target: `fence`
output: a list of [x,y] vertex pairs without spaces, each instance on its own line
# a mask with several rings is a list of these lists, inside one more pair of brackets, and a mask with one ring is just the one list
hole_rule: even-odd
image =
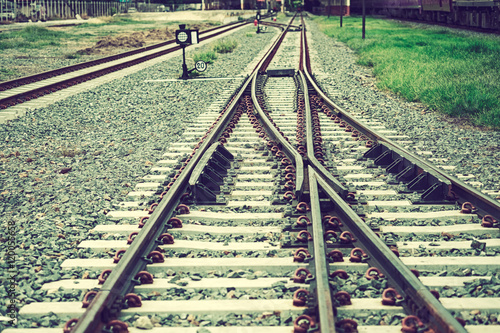
[[[36,1],[24,0],[0,0],[0,21],[16,21],[21,22],[30,20],[34,21],[38,21],[76,18],[78,14],[81,18],[104,16],[109,16],[118,13],[126,13],[129,7],[135,7],[137,2],[127,2],[92,1],[72,0],[40,0]],[[160,10],[160,4],[152,3],[137,3],[138,10],[146,12],[154,12]]]

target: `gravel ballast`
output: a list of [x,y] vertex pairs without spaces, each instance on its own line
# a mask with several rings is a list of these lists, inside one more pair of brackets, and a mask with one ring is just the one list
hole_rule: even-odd
[[[87,232],[98,224],[106,224],[108,220],[105,214],[123,200],[167,149],[171,143],[179,140],[184,129],[217,98],[223,89],[238,80],[150,82],[144,81],[178,78],[181,61],[179,56],[165,62],[46,107],[28,112],[24,117],[0,126],[1,192],[0,219],[2,227],[0,250],[2,254],[0,275],[3,282],[14,276],[17,285],[16,296],[20,306],[27,303],[44,300],[47,292],[40,289],[43,283],[89,274],[83,270],[78,274],[65,277],[59,266],[64,259],[90,256],[90,251],[77,248],[79,242],[87,237]],[[456,173],[472,173],[489,189],[497,189],[500,177],[500,133],[455,124],[448,118],[427,110],[418,104],[402,102],[389,95],[376,89],[369,69],[356,65],[356,56],[350,50],[319,32],[315,24],[308,20],[310,47],[317,49],[317,56],[313,56],[313,69],[322,86],[338,93],[333,99],[346,110],[363,110],[385,124],[387,128],[394,129],[416,141],[421,150],[434,150],[439,157],[449,158],[448,164],[457,166]],[[239,41],[239,47],[232,53],[220,55],[204,75],[213,77],[237,77],[257,54],[276,35],[274,28],[263,34],[255,34],[252,27],[236,33],[233,38]],[[5,256],[9,231],[15,234],[15,269],[10,271]],[[0,316],[7,316],[9,282],[4,282],[0,288]],[[47,318],[40,321],[20,319],[18,327],[49,326],[56,322],[56,318]],[[0,323],[0,330],[10,326],[5,317]],[[67,298],[76,297],[69,292]],[[65,297],[63,292],[56,297]]]
[[[369,116],[385,125],[387,129],[395,130],[401,135],[405,135],[414,143],[407,147],[415,152],[420,151],[433,151],[433,158],[442,158],[448,160],[437,165],[451,165],[456,167],[453,173],[466,175],[471,174],[475,175],[474,181],[480,181],[483,185],[478,189],[500,191],[500,132],[488,130],[471,126],[467,122],[446,116],[430,110],[423,105],[418,103],[405,102],[388,92],[381,91],[376,88],[376,81],[370,68],[357,65],[357,57],[354,52],[343,44],[323,34],[313,20],[307,20],[309,47],[315,50],[311,56],[313,72],[321,86],[326,89],[333,101],[347,112],[363,112],[365,116]],[[495,194],[493,198],[500,199],[500,194]]]
[[[232,84],[241,81],[242,72],[278,33],[276,28],[264,34],[255,34],[253,26],[239,31],[228,37],[237,40],[239,45],[232,53],[218,55],[218,59],[203,74],[207,77],[233,78],[229,80],[206,80],[144,82],[148,80],[177,79],[181,71],[182,58],[179,56],[86,92],[73,96],[49,106],[30,111],[23,117],[0,126],[0,156],[2,163],[0,177],[2,185],[0,206],[2,231],[1,253],[2,257],[0,274],[3,282],[12,276],[18,286],[15,292],[18,308],[27,303],[43,300],[47,292],[40,290],[43,283],[59,280],[63,274],[59,265],[67,258],[84,258],[92,255],[90,251],[76,248],[80,241],[87,238],[88,231],[98,224],[105,224],[108,218],[105,214],[121,202],[134,187],[167,150],[170,144],[179,140],[185,128]],[[5,282],[1,286],[0,316],[7,315],[9,283]],[[51,318],[43,321],[20,319],[18,327],[35,327],[48,325],[55,321]],[[9,230],[15,235],[15,257],[5,257]],[[7,316],[0,323],[0,330],[9,326]],[[7,259],[14,259],[14,268],[9,273]]]

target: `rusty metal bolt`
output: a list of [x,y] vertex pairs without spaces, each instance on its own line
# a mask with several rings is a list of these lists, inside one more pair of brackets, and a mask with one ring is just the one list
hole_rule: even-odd
[[334,296],[334,297],[338,302],[341,306],[346,305],[350,305],[352,304],[351,299],[351,297],[349,293],[345,291],[338,291]]
[[297,262],[302,262],[306,259],[304,258],[310,258],[311,256],[308,250],[304,248],[298,248],[295,252],[293,258],[295,259],[292,261]]
[[303,202],[301,202],[296,206],[296,210],[300,212],[301,213],[307,213],[305,212],[310,211],[310,209],[307,203]]
[[126,304],[130,307],[141,307],[142,305],[142,300],[140,296],[134,293],[129,293],[124,296]]
[[355,200],[355,193],[351,192],[349,192],[346,196],[346,200],[351,201]]
[[132,244],[133,241],[138,234],[138,232],[132,232],[128,237],[127,242],[127,244],[130,244],[128,245]]
[[126,249],[121,249],[119,250],[118,250],[115,254],[113,258],[113,263],[118,263],[123,255],[126,251]]
[[393,253],[398,257],[400,256],[400,254],[397,247],[395,246],[391,246],[390,248]]
[[86,293],[82,302],[82,308],[87,308],[93,300],[97,294],[98,292],[94,290],[91,290]]
[[[342,222],[340,220],[337,216],[329,216],[329,219],[326,221],[325,226],[328,229],[337,229],[341,226],[343,226]],[[324,221],[326,218],[325,216]]]
[[342,243],[351,243],[356,241],[356,240],[352,234],[352,233],[348,231],[343,231],[339,238]]
[[162,263],[165,261],[164,256],[161,252],[157,251],[151,251],[147,256],[147,258],[152,260],[153,263]]
[[295,183],[292,181],[287,181],[284,186],[284,189],[288,191],[293,191],[296,187]]
[[173,218],[170,218],[167,224],[169,224],[171,228],[182,228],[182,220],[176,217],[171,217]]
[[296,290],[293,296],[293,305],[296,306],[305,306],[307,299],[308,294],[309,296],[309,291],[308,291],[305,289],[300,289]]
[[292,279],[294,283],[304,283],[307,277],[312,277],[312,275],[309,270],[303,267],[301,267],[296,270]]
[[336,326],[345,333],[356,333],[358,332],[357,327],[357,322],[351,319],[342,319],[336,323]]
[[466,324],[466,322],[464,319],[457,317],[455,317],[456,321],[457,320],[464,328]]
[[307,227],[307,225],[311,225],[312,224],[307,216],[303,215],[301,216],[299,216],[296,221],[296,224],[301,227]]
[[347,272],[344,270],[337,270],[329,274],[329,277],[333,279],[334,278],[338,276],[340,278],[345,280],[349,277]]
[[498,222],[493,216],[489,215],[485,215],[482,219],[482,221],[481,226],[484,227],[489,227],[487,228],[493,227],[498,224]]
[[288,191],[284,193],[283,198],[288,201],[292,201],[292,200],[296,199],[296,197],[292,191]]
[[402,298],[402,296],[393,288],[391,287],[384,290],[382,296],[382,304],[384,305],[388,305],[392,306],[396,305],[396,301],[399,299],[400,301]]
[[355,248],[351,250],[350,257],[350,261],[353,262],[362,262],[363,257],[368,257],[368,255],[360,248]]
[[150,216],[144,216],[143,218],[142,216],[138,224],[139,229],[140,228],[143,228],[146,223],[145,221],[150,218],[148,217]]
[[78,318],[73,318],[69,320],[65,323],[63,330],[63,333],[69,333],[71,332],[73,327],[77,324],[78,320]]
[[327,241],[336,242],[338,237],[336,232],[332,230],[328,230],[324,233],[324,237],[325,241]]
[[473,213],[471,212],[476,209],[470,202],[464,202],[462,205],[460,213],[467,214]]
[[299,315],[294,322],[294,333],[307,333],[309,330],[309,328],[313,327],[315,324],[313,320],[310,316],[306,315]]
[[142,284],[152,284],[153,282],[153,277],[150,272],[145,271],[141,271],[135,275],[134,280],[136,280],[140,282]]
[[158,238],[158,239],[161,243],[165,245],[168,244],[174,244],[174,238],[171,234],[167,233],[162,233]]
[[105,281],[109,275],[112,271],[111,269],[107,269],[103,271],[102,272],[98,278],[98,284],[104,284]]
[[158,203],[155,203],[151,204],[151,205],[148,210],[147,210],[149,214],[151,214],[155,211],[154,210],[158,205]]
[[340,250],[336,249],[331,251],[326,255],[334,261],[332,262],[343,262],[344,260],[343,254]]
[[301,242],[305,242],[312,241],[313,239],[311,234],[306,230],[301,230],[297,235],[297,240]]
[[128,324],[124,322],[117,320],[113,320],[106,324],[106,329],[114,333],[127,333],[129,332],[128,328]]
[[366,278],[369,280],[374,279],[378,280],[380,278],[384,278],[384,274],[376,267],[371,267],[366,271],[365,275],[365,279]]
[[417,316],[411,315],[406,317],[402,320],[402,327],[401,331],[404,333],[415,333],[420,332],[419,327],[420,329],[426,326],[424,324]]
[[430,290],[430,293],[437,299],[439,299],[440,296],[439,291],[435,290]]
[[189,212],[189,208],[188,206],[184,204],[179,204],[181,205],[178,205],[176,209],[179,215],[180,214],[189,214],[190,210]]

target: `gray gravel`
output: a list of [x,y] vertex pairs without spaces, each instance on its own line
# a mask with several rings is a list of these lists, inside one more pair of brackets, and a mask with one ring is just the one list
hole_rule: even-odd
[[[1,191],[0,220],[2,227],[0,249],[2,254],[0,276],[5,282],[10,275],[5,256],[10,221],[16,236],[16,298],[26,303],[43,300],[47,295],[39,289],[43,283],[71,277],[60,271],[60,265],[65,258],[92,257],[91,251],[76,248],[78,244],[96,224],[106,224],[106,212],[125,198],[126,194],[148,173],[152,162],[158,160],[171,143],[177,141],[188,123],[207,107],[231,81],[205,81],[144,83],[146,79],[163,79],[177,77],[181,63],[178,57],[166,62],[47,107],[32,111],[22,118],[0,126]],[[313,44],[321,56],[314,68],[316,72],[327,73],[329,77],[320,76],[320,83],[331,91],[337,90],[341,93],[335,100],[347,110],[363,109],[385,123],[388,128],[395,129],[417,141],[421,149],[437,150],[438,155],[448,157],[460,173],[473,173],[489,188],[499,187],[500,133],[466,128],[458,128],[446,118],[413,103],[401,102],[374,88],[370,71],[355,64],[356,56],[344,46],[318,32],[314,24],[309,23]],[[240,45],[233,53],[222,55],[206,72],[205,76],[230,77],[237,76],[274,35],[270,33],[246,36],[254,31],[253,27],[236,34]],[[59,323],[57,317],[49,315],[39,320],[20,320],[20,327],[48,326]],[[5,315],[7,310],[7,282],[1,283],[0,315]],[[80,296],[61,292],[49,297],[71,298]],[[0,322],[0,331],[9,325],[4,322]],[[82,271],[71,276],[80,277],[86,272]],[[210,318],[198,318],[206,321],[211,324]],[[289,317],[281,322],[289,323]]]
[[[60,265],[65,259],[95,257],[91,250],[77,249],[78,243],[87,237],[87,232],[98,224],[105,224],[108,212],[126,196],[149,170],[154,162],[162,158],[170,143],[178,141],[187,125],[206,109],[233,80],[146,83],[145,80],[178,78],[181,66],[181,58],[177,57],[165,62],[43,108],[28,112],[24,117],[0,126],[0,157],[2,164],[0,175],[0,190],[1,255],[0,317],[7,314],[7,277],[14,276],[18,285],[15,298],[22,301],[19,307],[26,303],[42,300],[46,294],[39,289],[43,283],[62,279]],[[220,55],[204,74],[208,77],[237,77],[265,45],[274,37],[278,30],[256,35],[252,26],[229,37],[238,40],[239,45],[233,53]],[[9,274],[5,255],[9,229],[16,233],[16,254],[15,261],[16,269]],[[43,326],[53,323],[55,319],[48,317],[40,322],[20,319],[20,327]],[[6,321],[0,322],[0,331],[9,325]],[[7,228],[9,221],[13,226]]]
[[490,131],[472,126],[463,121],[445,116],[430,110],[421,104],[402,101],[392,94],[378,90],[371,69],[356,64],[357,60],[355,53],[343,44],[321,33],[313,20],[308,20],[308,30],[310,34],[310,46],[317,50],[317,56],[312,55],[313,71],[322,87],[327,89],[332,100],[345,110],[351,112],[357,112],[364,111],[365,116],[369,116],[381,122],[388,128],[408,136],[415,144],[410,145],[411,150],[416,147],[420,150],[434,151],[435,157],[450,159],[443,164],[456,166],[455,173],[466,174],[474,174],[477,180],[485,185],[480,189],[500,190],[500,131]]

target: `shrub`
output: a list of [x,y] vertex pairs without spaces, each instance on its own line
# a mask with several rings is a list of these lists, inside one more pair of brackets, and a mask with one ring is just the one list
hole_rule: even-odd
[[216,53],[213,51],[204,51],[206,52],[201,52],[193,54],[191,57],[195,63],[196,62],[200,60],[201,60],[209,64],[213,63],[214,61],[217,57]]
[[213,50],[218,53],[229,53],[233,51],[238,45],[237,41],[233,40],[219,40],[213,45]]

